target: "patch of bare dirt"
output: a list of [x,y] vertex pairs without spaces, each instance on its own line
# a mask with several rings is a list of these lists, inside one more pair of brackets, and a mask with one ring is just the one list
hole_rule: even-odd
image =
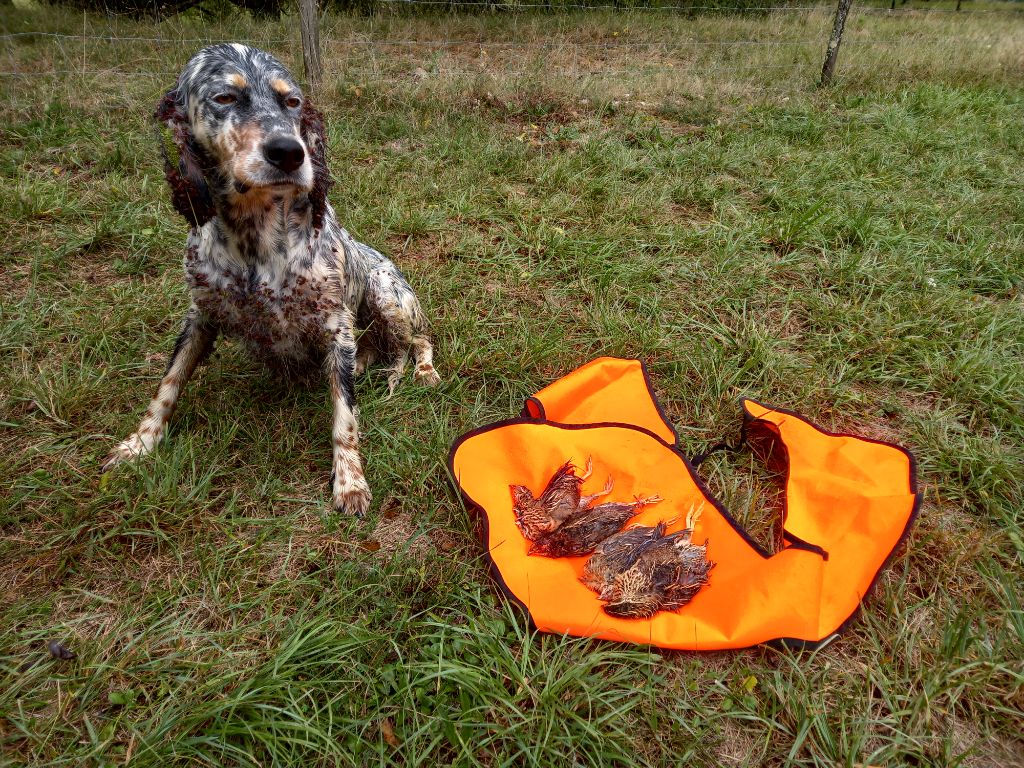
[[396,233],[386,238],[385,242],[389,256],[398,262],[409,260],[415,261],[442,262],[452,258],[456,239],[454,233],[442,232],[438,233],[432,232],[420,234],[410,234]]
[[956,753],[961,754],[970,751],[963,764],[967,768],[1024,768],[1024,739],[1013,740],[993,735],[983,736],[979,734],[975,725],[961,718],[953,718],[950,726]]
[[897,395],[898,403],[908,411],[919,416],[925,416],[933,413],[939,402],[940,396],[936,393],[921,393],[905,390],[901,390]]
[[371,535],[370,540],[379,544],[378,551],[388,556],[402,551],[417,559],[421,559],[434,551],[433,542],[430,535],[414,521],[410,513],[402,509],[387,507]]
[[719,766],[749,766],[758,764],[758,740],[755,736],[754,729],[744,729],[734,721],[724,718],[720,723],[720,736],[715,747],[715,757]]
[[85,284],[100,287],[106,287],[121,282],[127,282],[130,278],[119,274],[115,271],[112,258],[97,259],[93,258],[81,258],[72,261],[69,266],[66,280],[62,281],[70,287]]
[[[684,137],[692,141],[697,141],[703,138],[707,128],[701,124],[681,122],[660,117],[654,116],[654,119],[660,130],[669,135],[677,138]],[[639,104],[645,111],[654,106],[645,102],[640,102]]]
[[46,525],[35,525],[0,537],[0,549],[8,553],[0,563],[0,604],[10,605],[31,595],[41,595],[50,589],[56,573],[59,558],[56,553],[39,548],[39,543],[46,534]]
[[[21,301],[27,297],[31,284],[31,264],[23,262],[4,265],[2,272],[2,279],[4,286],[2,295],[6,303],[13,303]],[[18,252],[14,252],[9,255],[15,257],[22,255]],[[29,258],[26,254],[24,258]]]
[[699,206],[695,204],[686,204],[675,202],[670,202],[667,207],[667,216],[672,223],[686,225],[696,225],[709,223],[715,221],[715,214],[712,208]]

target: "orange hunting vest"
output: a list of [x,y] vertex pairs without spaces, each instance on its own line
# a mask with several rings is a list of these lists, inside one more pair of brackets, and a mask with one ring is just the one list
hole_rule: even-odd
[[[831,639],[854,615],[885,564],[907,534],[918,510],[914,458],[903,448],[855,436],[829,433],[791,412],[744,399],[744,441],[772,468],[784,473],[783,548],[772,556],[759,547],[711,494],[678,447],[676,434],[653,395],[644,366],[639,361],[600,357],[530,397],[520,417],[477,428],[457,439],[450,453],[450,471],[469,503],[482,511],[485,543],[496,581],[507,596],[524,607],[538,630],[690,650],[740,648],[773,641],[802,646],[817,646]],[[691,507],[703,508],[692,538],[697,544],[708,540],[708,558],[715,563],[706,586],[679,612],[660,612],[648,621],[607,616],[595,594],[577,580],[587,557],[554,559],[527,555],[528,543],[516,527],[509,485],[522,484],[539,494],[556,468],[570,459],[580,464],[592,456],[595,470],[585,489],[599,488],[610,474],[616,483],[610,500],[630,501],[637,496],[661,495],[664,501],[643,511],[632,521],[648,525],[673,518],[668,531],[682,529]]]

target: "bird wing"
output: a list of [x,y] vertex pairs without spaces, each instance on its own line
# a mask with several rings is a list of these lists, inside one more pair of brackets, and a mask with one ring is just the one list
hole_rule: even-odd
[[552,495],[568,492],[570,493],[575,492],[577,499],[580,492],[581,480],[575,474],[575,467],[570,460],[564,464],[554,473],[541,495],[541,500],[549,500]]
[[582,480],[575,475],[575,467],[570,460],[561,466],[551,478],[540,497],[540,503],[548,514],[553,518],[560,521],[565,520],[577,510],[581,494]]

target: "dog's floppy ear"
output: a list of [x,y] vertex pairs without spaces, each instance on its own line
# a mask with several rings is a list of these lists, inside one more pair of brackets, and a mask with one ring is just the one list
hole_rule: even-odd
[[310,195],[313,228],[320,229],[327,206],[327,192],[334,182],[330,175],[326,160],[326,139],[323,116],[308,100],[303,100],[300,128],[302,137],[309,150],[313,173],[313,185]]
[[193,226],[201,226],[215,216],[216,212],[203,171],[202,152],[195,142],[187,115],[178,103],[178,91],[177,87],[166,93],[157,106],[154,117],[170,129],[173,142],[177,148],[179,157],[176,166],[171,160],[162,135],[157,131],[165,167],[165,177],[171,189],[172,205]]

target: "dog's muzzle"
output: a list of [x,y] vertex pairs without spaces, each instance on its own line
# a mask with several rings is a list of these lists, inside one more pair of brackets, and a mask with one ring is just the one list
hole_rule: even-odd
[[282,171],[289,174],[300,168],[305,160],[305,150],[301,143],[294,138],[282,136],[269,139],[264,145],[263,152],[264,157],[269,164]]

